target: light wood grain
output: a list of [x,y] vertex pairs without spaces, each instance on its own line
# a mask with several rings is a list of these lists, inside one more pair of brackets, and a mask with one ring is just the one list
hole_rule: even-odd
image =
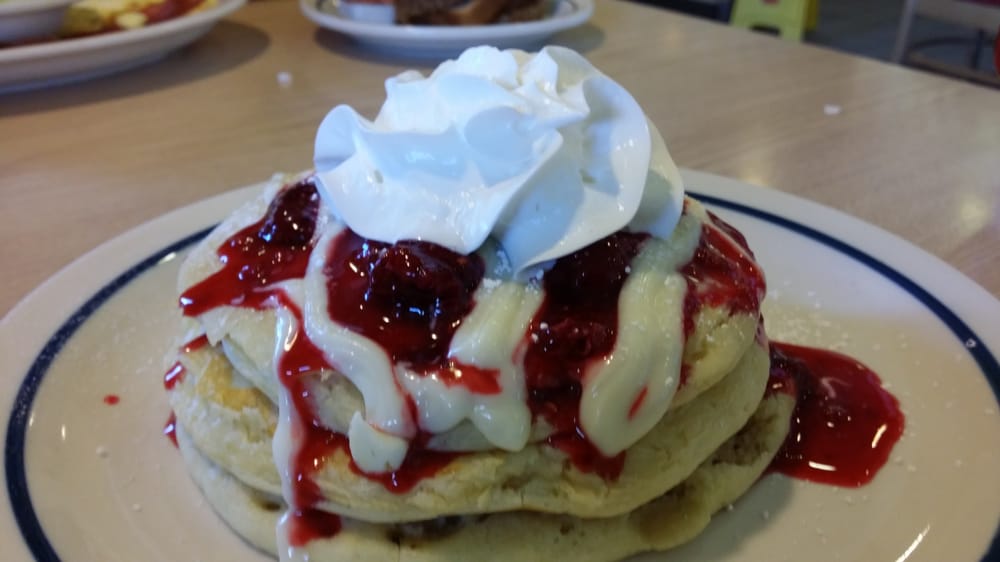
[[[553,40],[581,51],[633,93],[662,131],[677,163],[793,193],[845,211],[900,235],[948,262],[1000,297],[1000,92],[738,30],[629,3],[599,1],[593,22]],[[261,181],[277,170],[296,171],[310,166],[315,128],[329,108],[345,102],[372,116],[381,102],[384,78],[407,67],[428,68],[434,62],[398,60],[372,54],[333,33],[321,30],[301,16],[294,1],[272,0],[251,3],[194,45],[148,67],[86,83],[0,97],[0,181],[3,284],[0,288],[0,310],[6,311],[43,280],[99,243],[169,210],[229,189]],[[290,72],[292,84],[282,88],[275,75]],[[838,116],[824,114],[826,103],[843,108]]]

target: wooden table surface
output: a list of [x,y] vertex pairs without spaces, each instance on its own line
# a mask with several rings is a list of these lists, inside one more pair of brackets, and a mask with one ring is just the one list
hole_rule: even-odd
[[[897,234],[948,262],[1000,297],[1000,92],[689,18],[635,4],[601,0],[591,23],[555,37],[552,41],[583,51],[595,64],[630,90],[662,131],[678,164],[797,194],[857,216]],[[259,182],[277,171],[296,171],[310,167],[315,129],[326,111],[343,102],[372,117],[381,103],[383,79],[407,67],[427,68],[435,63],[376,55],[306,20],[290,0],[261,0],[247,5],[195,44],[153,65],[84,83],[0,97],[0,223],[3,281],[0,285],[0,311],[8,311],[35,286],[96,245],[169,210],[235,187]],[[289,72],[291,84],[279,84],[278,73]],[[838,115],[826,115],[827,104],[842,108]]]

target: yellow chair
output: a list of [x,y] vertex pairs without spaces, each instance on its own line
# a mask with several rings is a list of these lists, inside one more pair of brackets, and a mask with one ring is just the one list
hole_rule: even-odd
[[733,9],[730,21],[732,26],[750,29],[757,28],[767,28],[776,29],[782,38],[796,41],[800,41],[805,30],[815,29],[818,17],[818,0],[736,0]]

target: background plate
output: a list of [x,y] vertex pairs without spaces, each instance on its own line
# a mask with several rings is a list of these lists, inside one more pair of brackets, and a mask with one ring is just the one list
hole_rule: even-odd
[[186,15],[142,28],[32,45],[0,49],[0,93],[29,89],[82,80],[108,74],[141,65],[156,60],[204,35],[216,22],[245,4],[246,0],[219,0],[219,4],[211,9]]
[[300,8],[306,17],[321,26],[347,35],[359,42],[376,49],[403,52],[409,56],[445,57],[454,55],[467,48],[478,45],[490,45],[500,48],[526,48],[539,46],[544,40],[558,32],[583,24],[592,16],[595,0],[551,0],[550,16],[542,20],[531,22],[498,24],[479,26],[423,26],[370,23],[352,20],[341,16],[336,6],[329,0],[299,0]]
[[[790,195],[686,170],[687,188],[746,234],[768,276],[767,328],[773,339],[837,349],[856,357],[876,370],[899,399],[907,416],[907,427],[888,464],[870,486],[846,490],[768,475],[729,511],[722,512],[696,541],[668,555],[646,555],[641,560],[759,560],[970,561],[1000,555],[995,536],[1000,515],[1000,418],[996,396],[1000,371],[992,351],[1000,348],[1000,302],[941,261],[868,224]],[[186,475],[178,453],[160,433],[169,413],[162,379],[177,320],[175,275],[185,247],[259,190],[259,186],[231,192],[169,214],[118,237],[76,261],[33,292],[0,323],[0,408],[7,418],[4,481],[9,501],[0,511],[0,560],[149,561],[267,560],[240,541],[213,514]],[[104,404],[107,394],[121,397],[117,406]]]

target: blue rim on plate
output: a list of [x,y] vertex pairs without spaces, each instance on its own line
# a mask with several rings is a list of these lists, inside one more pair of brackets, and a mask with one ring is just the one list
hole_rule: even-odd
[[[46,536],[31,502],[24,459],[24,450],[31,408],[39,387],[52,362],[79,327],[107,301],[121,289],[143,273],[157,265],[165,256],[182,250],[205,237],[213,228],[207,228],[184,238],[155,253],[118,276],[102,288],[69,317],[47,342],[32,364],[18,390],[8,424],[5,442],[4,463],[11,508],[25,542],[33,556],[40,562],[58,562],[60,558]],[[996,398],[1000,402],[1000,363],[970,327],[947,306],[911,279],[873,256],[853,246],[799,222],[765,211],[717,197],[688,192],[694,197],[710,205],[727,209],[770,223],[821,243],[863,264],[897,285],[925,306],[944,323],[973,358],[987,380]],[[1000,560],[1000,532],[996,532],[981,561]]]

